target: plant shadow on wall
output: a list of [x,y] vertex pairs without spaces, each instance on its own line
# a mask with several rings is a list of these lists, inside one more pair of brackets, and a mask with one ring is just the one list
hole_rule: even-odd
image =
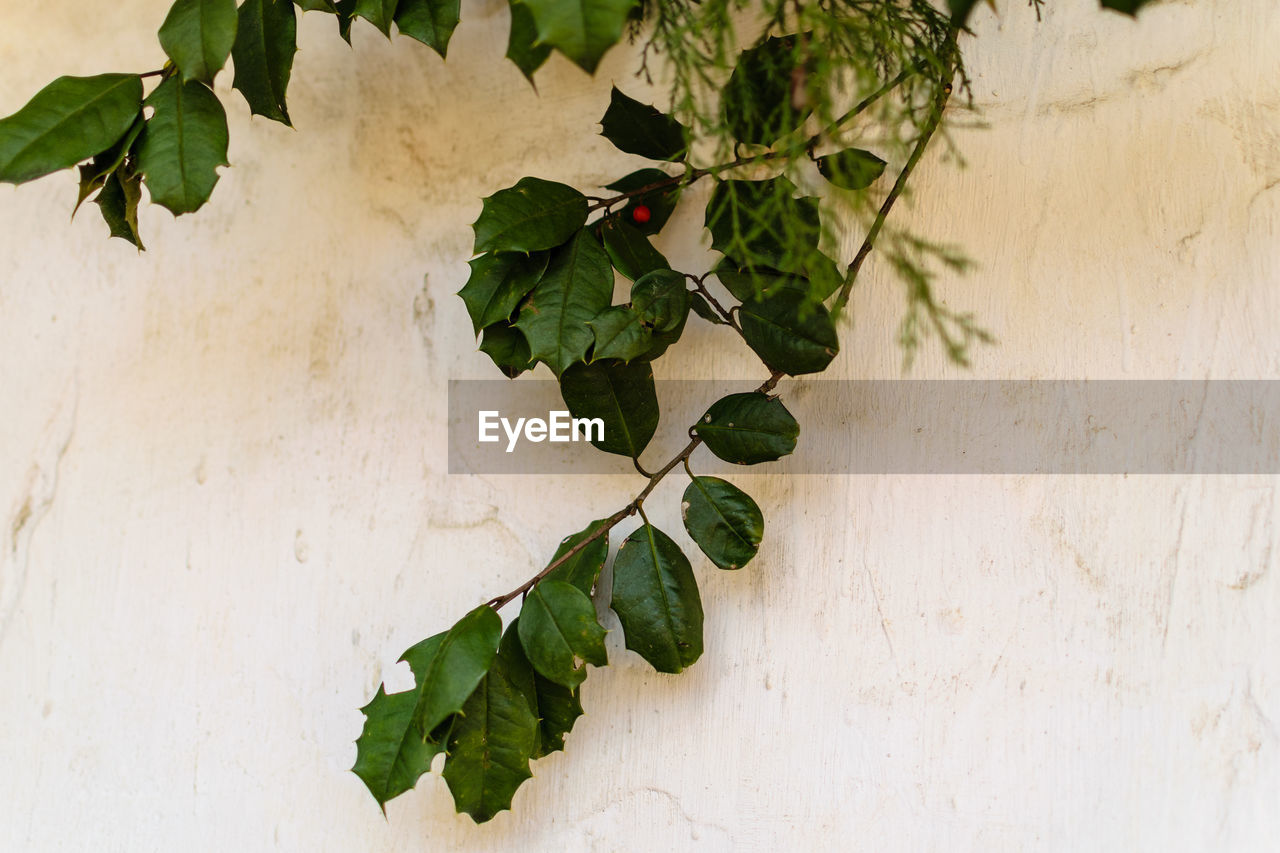
[[[618,149],[652,163],[587,191],[530,176],[486,198],[477,222],[470,278],[460,292],[482,352],[513,378],[541,364],[556,377],[571,414],[605,422],[595,447],[633,459],[640,483],[631,502],[563,539],[548,564],[523,584],[482,604],[449,628],[404,652],[416,686],[393,694],[381,687],[367,706],[354,769],[380,805],[412,788],[438,756],[458,809],[482,823],[508,807],[535,759],[561,749],[580,714],[588,669],[608,664],[598,605],[614,610],[629,648],[660,673],[679,673],[701,657],[705,617],[693,564],[675,539],[649,522],[645,501],[668,474],[688,477],[680,507],[685,531],[712,567],[735,572],[753,561],[765,531],[764,513],[750,496],[726,480],[697,474],[692,456],[700,446],[727,462],[754,466],[792,453],[801,429],[776,392],[783,377],[823,372],[840,351],[837,323],[867,256],[876,248],[904,284],[907,304],[899,338],[909,358],[924,336],[934,336],[957,363],[987,334],[932,295],[937,271],[964,269],[964,257],[888,221],[929,143],[941,138],[948,103],[968,85],[957,44],[975,0],[952,0],[945,12],[922,0],[668,0],[520,0],[512,3],[507,57],[530,79],[555,51],[591,74],[605,52],[625,37],[639,42],[640,76],[669,83],[671,104],[665,112],[613,89],[601,132]],[[0,180],[18,184],[64,169],[79,168],[77,207],[92,199],[112,234],[143,249],[136,213],[144,195],[177,215],[198,211],[208,200],[227,161],[228,122],[210,83],[231,59],[234,86],[255,114],[289,125],[287,100],[300,10],[331,14],[345,40],[358,20],[417,39],[444,56],[460,15],[459,0],[192,0],[176,0],[158,34],[169,61],[155,72],[58,79],[0,125]],[[712,402],[678,449],[650,449],[660,417],[652,364],[676,346],[689,323],[708,323],[762,362],[759,386]],[[708,271],[676,271],[652,244],[691,185],[712,184],[703,220],[719,259]],[[640,523],[624,537],[603,584],[612,530],[633,517]],[[847,232],[861,240],[853,257],[836,259],[831,250]],[[1144,0],[1103,0],[1102,5],[1133,14]],[[505,626],[499,612],[518,599],[522,609]],[[627,298],[613,305],[617,281],[628,282]]]

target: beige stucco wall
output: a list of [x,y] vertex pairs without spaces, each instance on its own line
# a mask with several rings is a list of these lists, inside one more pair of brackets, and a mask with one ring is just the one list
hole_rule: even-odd
[[[559,59],[538,76],[540,97],[504,62],[506,3],[468,0],[448,64],[408,39],[389,44],[363,25],[350,52],[320,14],[305,18],[290,104],[297,131],[255,120],[231,97],[232,161],[210,207],[191,219],[145,210],[146,255],[106,236],[92,209],[68,225],[75,180],[62,175],[0,197],[0,850],[576,851],[739,850],[1267,850],[1280,834],[1280,581],[1275,477],[751,477],[744,480],[769,517],[760,559],[733,576],[696,561],[708,614],[707,656],[683,677],[658,677],[611,636],[612,667],[592,675],[568,752],[541,762],[509,814],[480,829],[456,814],[438,775],[380,813],[349,768],[365,702],[380,679],[408,681],[393,665],[402,649],[530,574],[563,535],[625,502],[636,481],[446,476],[444,405],[447,379],[492,376],[457,299],[480,197],[527,174],[591,186],[635,166],[594,134],[612,80],[629,81],[635,56],[617,50],[593,82]],[[942,283],[950,304],[972,310],[999,338],[965,374],[927,347],[913,377],[1275,378],[1280,372],[1280,193],[1280,7],[1270,0],[1169,0],[1134,23],[1083,0],[1052,0],[1044,22],[1012,0],[1000,19],[983,9],[968,49],[983,129],[955,130],[964,171],[932,155],[920,170],[915,204],[897,213],[979,260],[975,273]],[[0,114],[10,113],[54,75],[156,67],[165,0],[51,0],[32,6],[3,0]],[[901,286],[873,262],[857,290],[854,323],[833,375],[898,377]],[[739,351],[703,325],[660,368],[664,376],[751,376]],[[692,207],[663,247],[689,270],[706,263]],[[654,523],[678,532],[676,484],[655,498]]]

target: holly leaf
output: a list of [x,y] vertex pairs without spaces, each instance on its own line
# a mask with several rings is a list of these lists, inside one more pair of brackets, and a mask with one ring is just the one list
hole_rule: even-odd
[[432,760],[444,750],[453,717],[448,718],[433,733],[423,734],[412,721],[418,694],[413,690],[390,694],[385,692],[385,685],[379,685],[376,695],[361,711],[366,718],[363,730],[357,741],[357,758],[352,770],[365,784],[384,811],[386,802],[412,789],[420,777],[429,771]]
[[705,320],[714,324],[720,325],[722,324],[727,325],[727,321],[722,318],[711,306],[701,294],[695,293],[690,295],[690,304],[694,313]]
[[741,263],[759,263],[776,266],[777,259],[796,256],[801,248],[811,248],[815,251],[821,234],[817,200],[810,198],[795,198],[796,186],[783,176],[765,181],[728,180],[718,182],[708,203],[705,215],[705,224],[712,234],[712,248],[732,256]]
[[233,87],[241,92],[253,113],[292,126],[287,110],[286,95],[296,51],[296,10],[292,3],[281,0],[245,0],[239,11],[239,26],[232,52],[235,68]]
[[166,54],[180,71],[185,81],[198,80],[209,84],[225,64],[236,38],[238,20],[235,0],[176,0],[170,10],[158,33],[159,42]]
[[639,315],[642,321],[658,332],[669,332],[683,325],[690,307],[689,292],[686,287],[686,280],[683,274],[667,269],[660,269],[646,274],[636,281],[631,290],[631,302],[633,310]]
[[399,0],[356,0],[353,15],[367,20],[386,36],[390,39],[391,26],[394,20]]
[[509,378],[514,378],[534,366],[529,346],[521,332],[505,321],[486,327],[483,331],[479,350],[490,356],[497,367]]
[[[609,535],[607,530],[604,534],[589,542],[580,550],[547,575],[547,579],[563,581],[573,585],[589,596],[596,584],[608,555]],[[593,522],[581,531],[564,538],[558,547],[551,561],[553,563],[575,548],[604,523],[604,519]]]
[[334,0],[292,0],[302,11],[320,11],[333,14],[337,14],[337,8]]
[[755,556],[763,535],[764,519],[759,507],[749,495],[723,479],[702,476],[694,477],[684,493],[682,504],[682,516],[685,527],[690,536],[708,558],[721,569],[735,570],[743,566]]
[[1107,8],[1133,16],[1136,16],[1137,11],[1143,6],[1147,4],[1151,0],[1101,0],[1101,7]]
[[601,121],[602,135],[621,151],[661,161],[673,161],[682,159],[687,151],[687,131],[678,121],[653,107],[631,98],[614,87],[612,91],[610,104]]
[[557,247],[569,240],[586,223],[588,205],[586,197],[576,190],[563,184],[526,176],[511,188],[501,190],[483,200],[482,212],[474,225],[476,253],[510,251],[527,253]]
[[[659,233],[674,211],[681,194],[681,186],[666,173],[656,168],[645,168],[629,174],[605,187],[619,193],[632,193],[661,183],[657,188],[630,197],[625,206],[614,215],[648,236]],[[635,217],[635,209],[642,206],[649,210],[649,220],[640,223]]]
[[609,216],[600,223],[600,234],[605,248],[614,267],[627,278],[634,281],[655,270],[670,269],[670,265],[662,254],[655,249],[646,235],[617,216]]
[[565,371],[560,384],[562,398],[574,418],[600,419],[604,425],[602,438],[596,438],[598,431],[589,431],[592,444],[600,450],[637,459],[655,434],[659,419],[659,410],[651,363],[646,361],[629,364],[600,361],[589,365],[577,364]]
[[109,148],[130,130],[141,109],[143,86],[141,78],[131,74],[108,74],[92,77],[60,77],[44,88],[16,113],[0,120],[0,183],[21,184],[73,166]]
[[629,15],[636,4],[636,0],[524,0],[535,21],[539,41],[556,49],[588,73],[593,74],[605,52],[620,40]]
[[436,51],[442,58],[446,57],[449,42],[460,18],[460,0],[400,0],[393,16],[399,32],[421,42]]
[[511,19],[506,58],[512,61],[532,85],[534,72],[544,64],[551,52],[552,48],[539,42],[536,23],[531,12],[523,2],[512,1],[509,5]]
[[171,211],[175,216],[196,211],[208,200],[219,178],[218,167],[227,165],[228,130],[226,116],[220,101],[205,85],[195,81],[184,83],[174,76],[160,84],[144,102],[155,111],[138,140],[137,161],[138,171],[143,175],[152,201]]
[[628,362],[646,353],[652,344],[652,330],[642,322],[639,315],[628,306],[612,306],[589,321],[595,340],[592,350],[591,363],[609,359]]
[[581,689],[565,687],[535,673],[534,684],[537,698],[540,733],[540,746],[534,757],[542,757],[555,751],[563,751],[565,735],[571,731],[576,721],[584,712],[581,702]]
[[639,654],[659,672],[678,673],[698,659],[703,651],[703,611],[697,584],[688,560],[673,540],[660,530],[646,523],[633,533],[622,543],[614,563],[611,609],[617,614],[625,635],[626,647]]
[[553,252],[547,270],[522,307],[515,325],[528,341],[533,358],[545,362],[558,378],[570,365],[583,360],[595,338],[588,322],[609,306],[613,288],[612,269],[605,251],[591,234],[583,229],[566,244]]
[[73,217],[85,200],[96,191],[104,186],[108,177],[122,165],[137,138],[141,133],[146,123],[141,111],[127,133],[108,150],[96,155],[90,163],[79,167],[80,183],[76,205],[73,209]]
[[471,274],[466,284],[457,294],[465,303],[476,333],[489,326],[508,321],[523,298],[534,288],[546,269],[549,256],[543,252],[527,255],[513,252],[483,255],[469,262]]
[[766,39],[760,44],[743,52],[721,96],[728,129],[742,143],[770,144],[802,125],[811,111],[809,106],[796,107],[793,92],[799,61],[799,44],[795,35]]
[[467,700],[454,723],[449,740],[448,754],[442,774],[453,795],[457,811],[469,814],[476,823],[486,822],[502,811],[509,809],[516,790],[531,776],[529,762],[537,747],[539,723],[526,698],[508,676],[507,667],[499,663],[488,672]]
[[336,0],[334,5],[337,18],[340,37],[351,46],[351,30],[354,20],[357,0]]
[[413,720],[419,731],[431,731],[448,717],[457,712],[491,667],[501,635],[501,620],[491,608],[483,605],[470,612],[445,633],[438,634],[412,647],[402,655],[401,660],[408,662],[415,676],[417,697]]
[[108,225],[111,237],[121,238],[132,244],[140,251],[146,251],[138,230],[138,207],[141,200],[141,176],[130,173],[123,167],[109,174],[95,202],[99,207],[104,220]]
[[824,305],[811,303],[805,292],[785,287],[765,298],[743,303],[738,312],[739,325],[747,343],[768,366],[794,376],[823,371],[839,352],[839,340],[835,325]]
[[746,392],[727,396],[715,402],[693,428],[714,455],[728,462],[740,464],[756,464],[775,460],[794,451],[799,433],[799,424],[780,401],[761,392]]
[[544,580],[536,585],[525,597],[519,620],[519,634],[524,653],[538,674],[565,687],[577,688],[586,677],[585,663],[604,667],[608,662],[604,641],[607,631],[599,624],[592,600],[578,588],[564,581]]
[[887,163],[871,152],[862,149],[852,148],[833,154],[817,158],[816,163],[819,171],[829,182],[838,187],[849,190],[857,190],[866,188],[876,181],[883,173]]

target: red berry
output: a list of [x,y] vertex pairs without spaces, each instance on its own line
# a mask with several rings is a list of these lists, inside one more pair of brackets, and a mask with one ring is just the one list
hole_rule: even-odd
[[632,215],[635,222],[642,224],[649,222],[651,218],[651,210],[646,206],[642,205],[638,205],[633,208]]

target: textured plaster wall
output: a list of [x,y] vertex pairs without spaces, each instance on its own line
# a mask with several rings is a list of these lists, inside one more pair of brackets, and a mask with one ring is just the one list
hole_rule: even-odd
[[[635,481],[446,476],[446,380],[494,375],[473,344],[459,299],[479,198],[527,174],[595,186],[637,165],[593,134],[612,79],[630,85],[635,56],[617,50],[594,82],[560,60],[539,75],[539,97],[504,63],[505,3],[467,0],[448,64],[408,39],[389,44],[363,25],[350,52],[320,14],[305,18],[290,104],[297,132],[257,119],[231,97],[232,161],[210,207],[192,219],[144,210],[145,256],[106,236],[92,209],[68,225],[75,181],[65,174],[0,197],[0,851],[1274,850],[1280,833],[1280,576],[1275,567],[1280,497],[1272,477],[743,477],[769,518],[757,563],[732,576],[697,560],[708,617],[707,656],[681,678],[656,676],[611,637],[613,666],[592,676],[568,752],[543,761],[509,814],[480,829],[457,815],[438,775],[380,813],[349,768],[365,702],[380,679],[408,683],[393,661],[405,647],[530,574],[563,535],[624,502]],[[916,201],[896,214],[979,259],[976,272],[941,283],[950,304],[973,311],[999,338],[965,374],[927,347],[913,377],[1280,378],[1280,191],[1280,7],[1270,0],[1168,0],[1134,23],[1083,0],[1051,0],[1043,22],[1012,0],[1000,18],[983,9],[968,49],[982,127],[954,132],[966,170],[931,155],[920,168]],[[2,2],[0,113],[10,113],[54,75],[155,67],[165,0]],[[898,377],[901,286],[873,261],[855,293],[856,318],[834,376]],[[755,377],[740,353],[703,325],[659,369],[668,377]],[[706,263],[691,205],[663,246],[686,269]],[[679,532],[675,484],[656,494],[654,522]]]

